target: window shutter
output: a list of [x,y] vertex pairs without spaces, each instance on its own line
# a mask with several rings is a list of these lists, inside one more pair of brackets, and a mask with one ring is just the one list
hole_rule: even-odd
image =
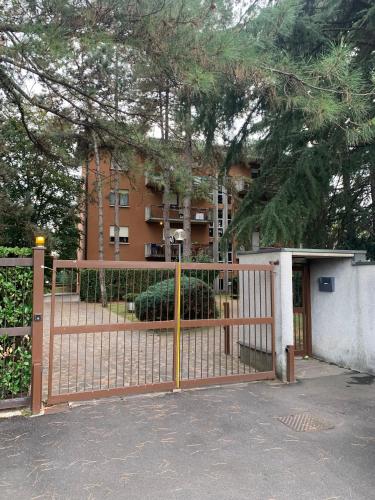
[[121,227],[119,228],[120,238],[123,237],[128,238],[128,227]]

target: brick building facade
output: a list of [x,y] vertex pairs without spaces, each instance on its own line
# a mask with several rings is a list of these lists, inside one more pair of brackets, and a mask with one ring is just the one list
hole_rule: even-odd
[[[141,160],[137,170],[130,176],[124,173],[120,173],[120,259],[132,261],[156,260],[164,261],[164,253],[162,203],[162,190],[150,182],[145,174]],[[230,221],[235,208],[236,199],[245,193],[250,177],[257,172],[259,167],[256,163],[231,166],[229,173],[235,193],[229,193],[223,186],[213,190],[212,200],[196,200],[192,202],[191,218],[192,238],[192,254],[204,253],[210,255],[214,261],[235,262],[235,249],[230,244],[225,256],[219,250],[214,237],[215,227],[214,220],[217,220],[217,229],[218,239],[222,236]],[[98,210],[95,186],[95,160],[91,156],[83,172],[85,183],[86,205],[82,219],[82,242],[79,258],[98,260]],[[114,260],[114,212],[113,171],[111,167],[111,157],[109,153],[101,151],[101,170],[103,182],[104,250],[104,260]],[[170,214],[171,231],[182,227],[182,203],[177,194],[172,194]],[[177,258],[178,250],[177,244],[172,246],[172,259]]]

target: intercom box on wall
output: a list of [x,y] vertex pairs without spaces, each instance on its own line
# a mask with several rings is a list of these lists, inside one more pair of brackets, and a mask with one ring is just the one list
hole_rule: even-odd
[[321,277],[318,279],[319,285],[319,291],[326,292],[334,292],[335,290],[335,278],[333,277]]

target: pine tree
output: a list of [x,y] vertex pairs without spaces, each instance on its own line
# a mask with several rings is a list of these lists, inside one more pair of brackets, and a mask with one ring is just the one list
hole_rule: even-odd
[[[258,107],[259,122],[250,121],[246,130],[232,141],[229,153],[233,155],[245,150],[253,133],[259,137],[251,150],[262,159],[262,175],[253,183],[252,188],[234,219],[230,234],[237,233],[243,244],[249,244],[251,231],[260,228],[263,244],[297,245],[301,243],[323,246],[362,246],[369,234],[362,216],[366,203],[363,196],[369,175],[375,130],[373,121],[374,109],[373,54],[356,35],[359,25],[364,33],[371,30],[374,12],[372,2],[332,1],[327,9],[327,2],[300,0],[293,2],[285,1],[259,11],[256,17],[249,20],[245,26],[249,40],[255,41],[253,53],[249,59],[254,61],[250,77],[254,82],[251,102]],[[357,192],[360,183],[363,187],[362,194]],[[321,232],[313,231],[320,224]],[[337,189],[342,193],[338,198]]]

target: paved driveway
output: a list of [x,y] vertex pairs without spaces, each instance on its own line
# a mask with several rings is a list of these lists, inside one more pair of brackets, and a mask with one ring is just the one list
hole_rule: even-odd
[[[142,396],[78,406],[64,412],[33,418],[17,418],[0,420],[0,497],[6,499],[83,499],[87,498],[166,499],[375,499],[375,378],[353,373],[328,377],[309,379],[290,386],[274,383],[253,383],[150,397]],[[333,425],[333,429],[317,432],[294,432],[275,418],[282,416],[307,412]]]

